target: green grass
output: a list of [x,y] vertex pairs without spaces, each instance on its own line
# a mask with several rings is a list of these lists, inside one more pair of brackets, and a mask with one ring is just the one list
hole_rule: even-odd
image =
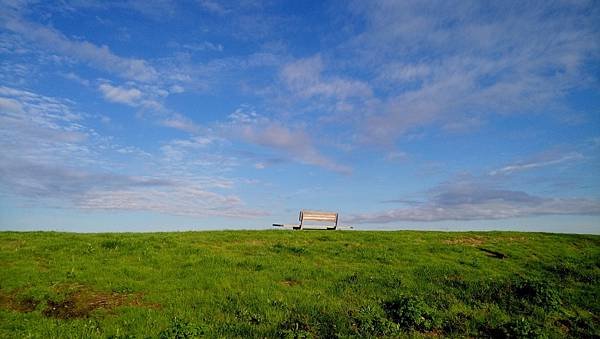
[[221,231],[212,232],[126,234],[79,234],[44,232],[26,233],[0,232],[0,337],[109,337],[116,338],[145,337],[180,338],[201,336],[212,337],[417,337],[421,336],[492,337],[600,337],[600,236],[491,232],[448,233],[434,232]]

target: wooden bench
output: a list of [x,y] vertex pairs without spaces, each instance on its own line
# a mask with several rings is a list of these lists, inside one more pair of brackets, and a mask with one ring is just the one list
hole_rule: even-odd
[[[302,210],[299,215],[299,219],[300,223],[299,229],[330,229],[334,230],[337,228],[338,220],[338,213],[316,211]],[[326,224],[317,226],[309,224],[305,226],[305,221],[315,221]]]
[[[299,225],[295,224],[273,224],[273,226],[296,229],[297,230],[305,229],[336,230],[338,227],[338,213],[330,212],[315,211],[305,210],[301,210],[299,216]],[[305,222],[317,222],[320,224],[307,223]]]

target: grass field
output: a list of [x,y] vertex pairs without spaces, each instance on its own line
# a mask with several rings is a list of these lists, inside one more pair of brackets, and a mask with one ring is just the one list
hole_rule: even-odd
[[30,233],[0,232],[0,337],[45,337],[180,338],[201,336],[212,337],[397,337],[412,336],[533,337],[600,337],[600,236],[494,232],[488,233],[399,232],[251,231],[218,231],[212,232],[125,234],[81,234],[40,232]]

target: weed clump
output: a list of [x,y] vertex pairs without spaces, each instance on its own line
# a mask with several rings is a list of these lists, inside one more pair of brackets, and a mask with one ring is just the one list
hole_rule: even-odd
[[283,338],[312,338],[313,336],[310,331],[311,327],[309,323],[309,318],[307,314],[292,310],[286,320],[280,323],[277,333],[278,337]]
[[510,310],[523,311],[532,306],[536,306],[548,311],[556,309],[561,304],[560,295],[555,285],[548,281],[531,278],[518,278],[499,280],[489,280],[477,281],[469,285],[464,296],[468,299],[484,303],[493,303],[505,309]]
[[559,324],[567,328],[570,335],[575,338],[584,338],[591,337],[590,334],[594,333],[595,337],[600,337],[600,328],[597,317],[594,321],[594,316],[587,316],[578,313],[568,317],[566,319],[562,319],[558,321]]
[[358,312],[350,313],[351,318],[353,319],[352,326],[354,332],[361,337],[380,336],[392,335],[397,333],[399,329],[399,326],[387,318],[385,313],[379,305],[365,305],[360,308]]
[[523,317],[504,323],[498,326],[492,327],[491,328],[485,327],[482,330],[482,335],[494,338],[535,338],[544,337],[544,333],[542,327],[530,320]]
[[471,320],[470,316],[464,313],[459,312],[450,316],[445,319],[442,325],[442,329],[444,333],[451,334],[463,334],[468,332],[469,324]]
[[108,239],[110,240],[106,240],[102,241],[100,245],[103,249],[112,250],[118,249],[119,245],[123,245],[121,243],[121,241],[112,239]]
[[545,281],[532,279],[519,279],[514,282],[514,284],[517,296],[522,300],[525,300],[532,304],[543,308],[547,310],[552,310],[557,308],[560,303],[559,293],[553,285]]
[[161,339],[175,339],[196,338],[204,335],[204,331],[202,327],[196,324],[189,322],[177,317],[173,317],[170,324],[167,328],[160,332],[158,337]]
[[407,295],[401,295],[393,299],[383,302],[382,306],[388,317],[395,323],[405,330],[411,330],[426,331],[431,330],[434,326],[434,320],[429,308],[421,299],[415,296]]
[[584,265],[580,263],[575,263],[571,261],[561,261],[547,266],[546,265],[546,269],[560,280],[560,281],[565,282],[569,280],[573,280],[589,284],[596,284],[600,281],[600,277],[599,270],[594,269],[593,265]]

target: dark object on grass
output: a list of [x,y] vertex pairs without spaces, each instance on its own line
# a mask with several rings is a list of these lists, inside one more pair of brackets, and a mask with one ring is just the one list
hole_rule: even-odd
[[499,259],[503,259],[508,257],[504,254],[500,252],[495,251],[480,247],[478,249],[482,251],[487,253],[490,257],[493,257]]

